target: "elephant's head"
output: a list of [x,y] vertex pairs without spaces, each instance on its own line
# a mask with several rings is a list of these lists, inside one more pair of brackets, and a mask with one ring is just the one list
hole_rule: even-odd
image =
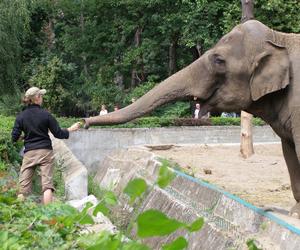
[[171,76],[158,85],[153,89],[132,104],[122,109],[103,116],[92,117],[84,119],[87,126],[95,124],[112,124],[123,123],[141,116],[166,103],[177,99],[190,98],[197,96],[201,103],[201,108],[202,115],[208,111],[236,111],[245,110],[254,102],[268,94],[286,87],[289,82],[289,59],[287,50],[273,42],[274,38],[274,32],[263,24],[257,21],[249,21],[245,23],[237,26],[229,33],[224,36],[216,45],[197,60],[185,68]]

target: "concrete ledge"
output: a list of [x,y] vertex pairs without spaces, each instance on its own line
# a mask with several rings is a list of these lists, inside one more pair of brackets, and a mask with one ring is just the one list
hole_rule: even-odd
[[[210,144],[215,143],[219,144],[224,143],[240,143],[240,126],[202,126],[200,127],[178,127],[156,128],[136,128],[132,129],[122,128],[110,129],[106,128],[98,129],[81,130],[72,134],[72,137],[65,142],[74,154],[87,168],[89,172],[96,172],[98,163],[102,161],[106,156],[118,149],[126,148],[130,146],[140,146],[148,144]],[[253,127],[253,139],[255,143],[280,142],[279,138],[269,126]]]
[[[152,208],[158,209],[164,212],[169,216],[189,223],[200,216],[204,217],[206,222],[205,227],[199,232],[193,233],[189,235],[183,231],[175,233],[166,238],[151,238],[144,241],[154,249],[158,249],[163,243],[168,242],[174,239],[179,235],[184,235],[189,241],[189,249],[203,249],[207,250],[224,249],[247,249],[246,240],[253,238],[258,242],[258,246],[264,249],[276,249],[295,250],[299,249],[300,241],[300,232],[299,221],[295,219],[295,226],[283,220],[271,213],[267,212],[252,205],[231,194],[220,189],[210,184],[194,178],[176,170],[177,177],[165,190],[155,187],[145,196],[140,211]],[[128,224],[134,213],[134,208],[129,206],[126,198],[122,195],[122,191],[128,182],[132,179],[138,177],[144,178],[150,186],[155,182],[160,164],[157,160],[154,154],[141,148],[130,148],[126,150],[121,150],[107,157],[99,169],[95,179],[101,186],[110,187],[118,193],[121,203],[121,211],[127,210],[127,215],[123,218]],[[118,172],[118,178],[111,174]]]
[[58,164],[62,165],[64,169],[63,176],[65,184],[65,194],[67,200],[75,200],[85,198],[88,194],[87,190],[88,184],[88,174],[87,170],[83,164],[75,157],[71,151],[66,145],[64,141],[55,138],[51,136],[52,143],[55,159]]

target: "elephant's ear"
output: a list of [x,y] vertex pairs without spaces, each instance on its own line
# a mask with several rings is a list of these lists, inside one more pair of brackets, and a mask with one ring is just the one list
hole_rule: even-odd
[[256,101],[263,96],[269,93],[285,88],[289,84],[290,78],[290,62],[287,49],[274,43],[270,41],[267,41],[265,51],[260,54],[255,58],[254,63],[252,69],[252,75],[250,85],[252,100]]

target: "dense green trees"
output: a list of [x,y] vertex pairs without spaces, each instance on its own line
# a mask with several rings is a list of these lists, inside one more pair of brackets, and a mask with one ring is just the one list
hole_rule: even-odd
[[15,1],[5,0],[1,0],[0,3],[0,94],[5,93],[3,91],[12,92],[18,80],[22,65],[22,44],[29,30],[30,12],[28,8],[28,4],[26,0]]
[[[95,0],[0,0],[0,101],[5,93],[22,91],[30,85],[35,85],[49,89],[45,103],[51,111],[61,115],[85,115],[97,110],[102,103],[108,104],[111,108],[113,104],[127,105],[135,87],[146,89],[140,86],[152,86],[197,58],[235,25],[239,23],[241,14],[240,1],[228,0]],[[287,32],[299,32],[300,28],[299,12],[300,4],[297,0],[256,0],[255,5],[255,17],[273,28]]]

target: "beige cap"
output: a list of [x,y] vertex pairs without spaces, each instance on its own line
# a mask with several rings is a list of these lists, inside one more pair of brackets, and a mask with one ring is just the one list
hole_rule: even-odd
[[32,97],[33,97],[39,94],[43,95],[47,92],[46,91],[45,89],[40,89],[37,87],[32,87],[28,89],[25,93],[25,97],[29,98]]

